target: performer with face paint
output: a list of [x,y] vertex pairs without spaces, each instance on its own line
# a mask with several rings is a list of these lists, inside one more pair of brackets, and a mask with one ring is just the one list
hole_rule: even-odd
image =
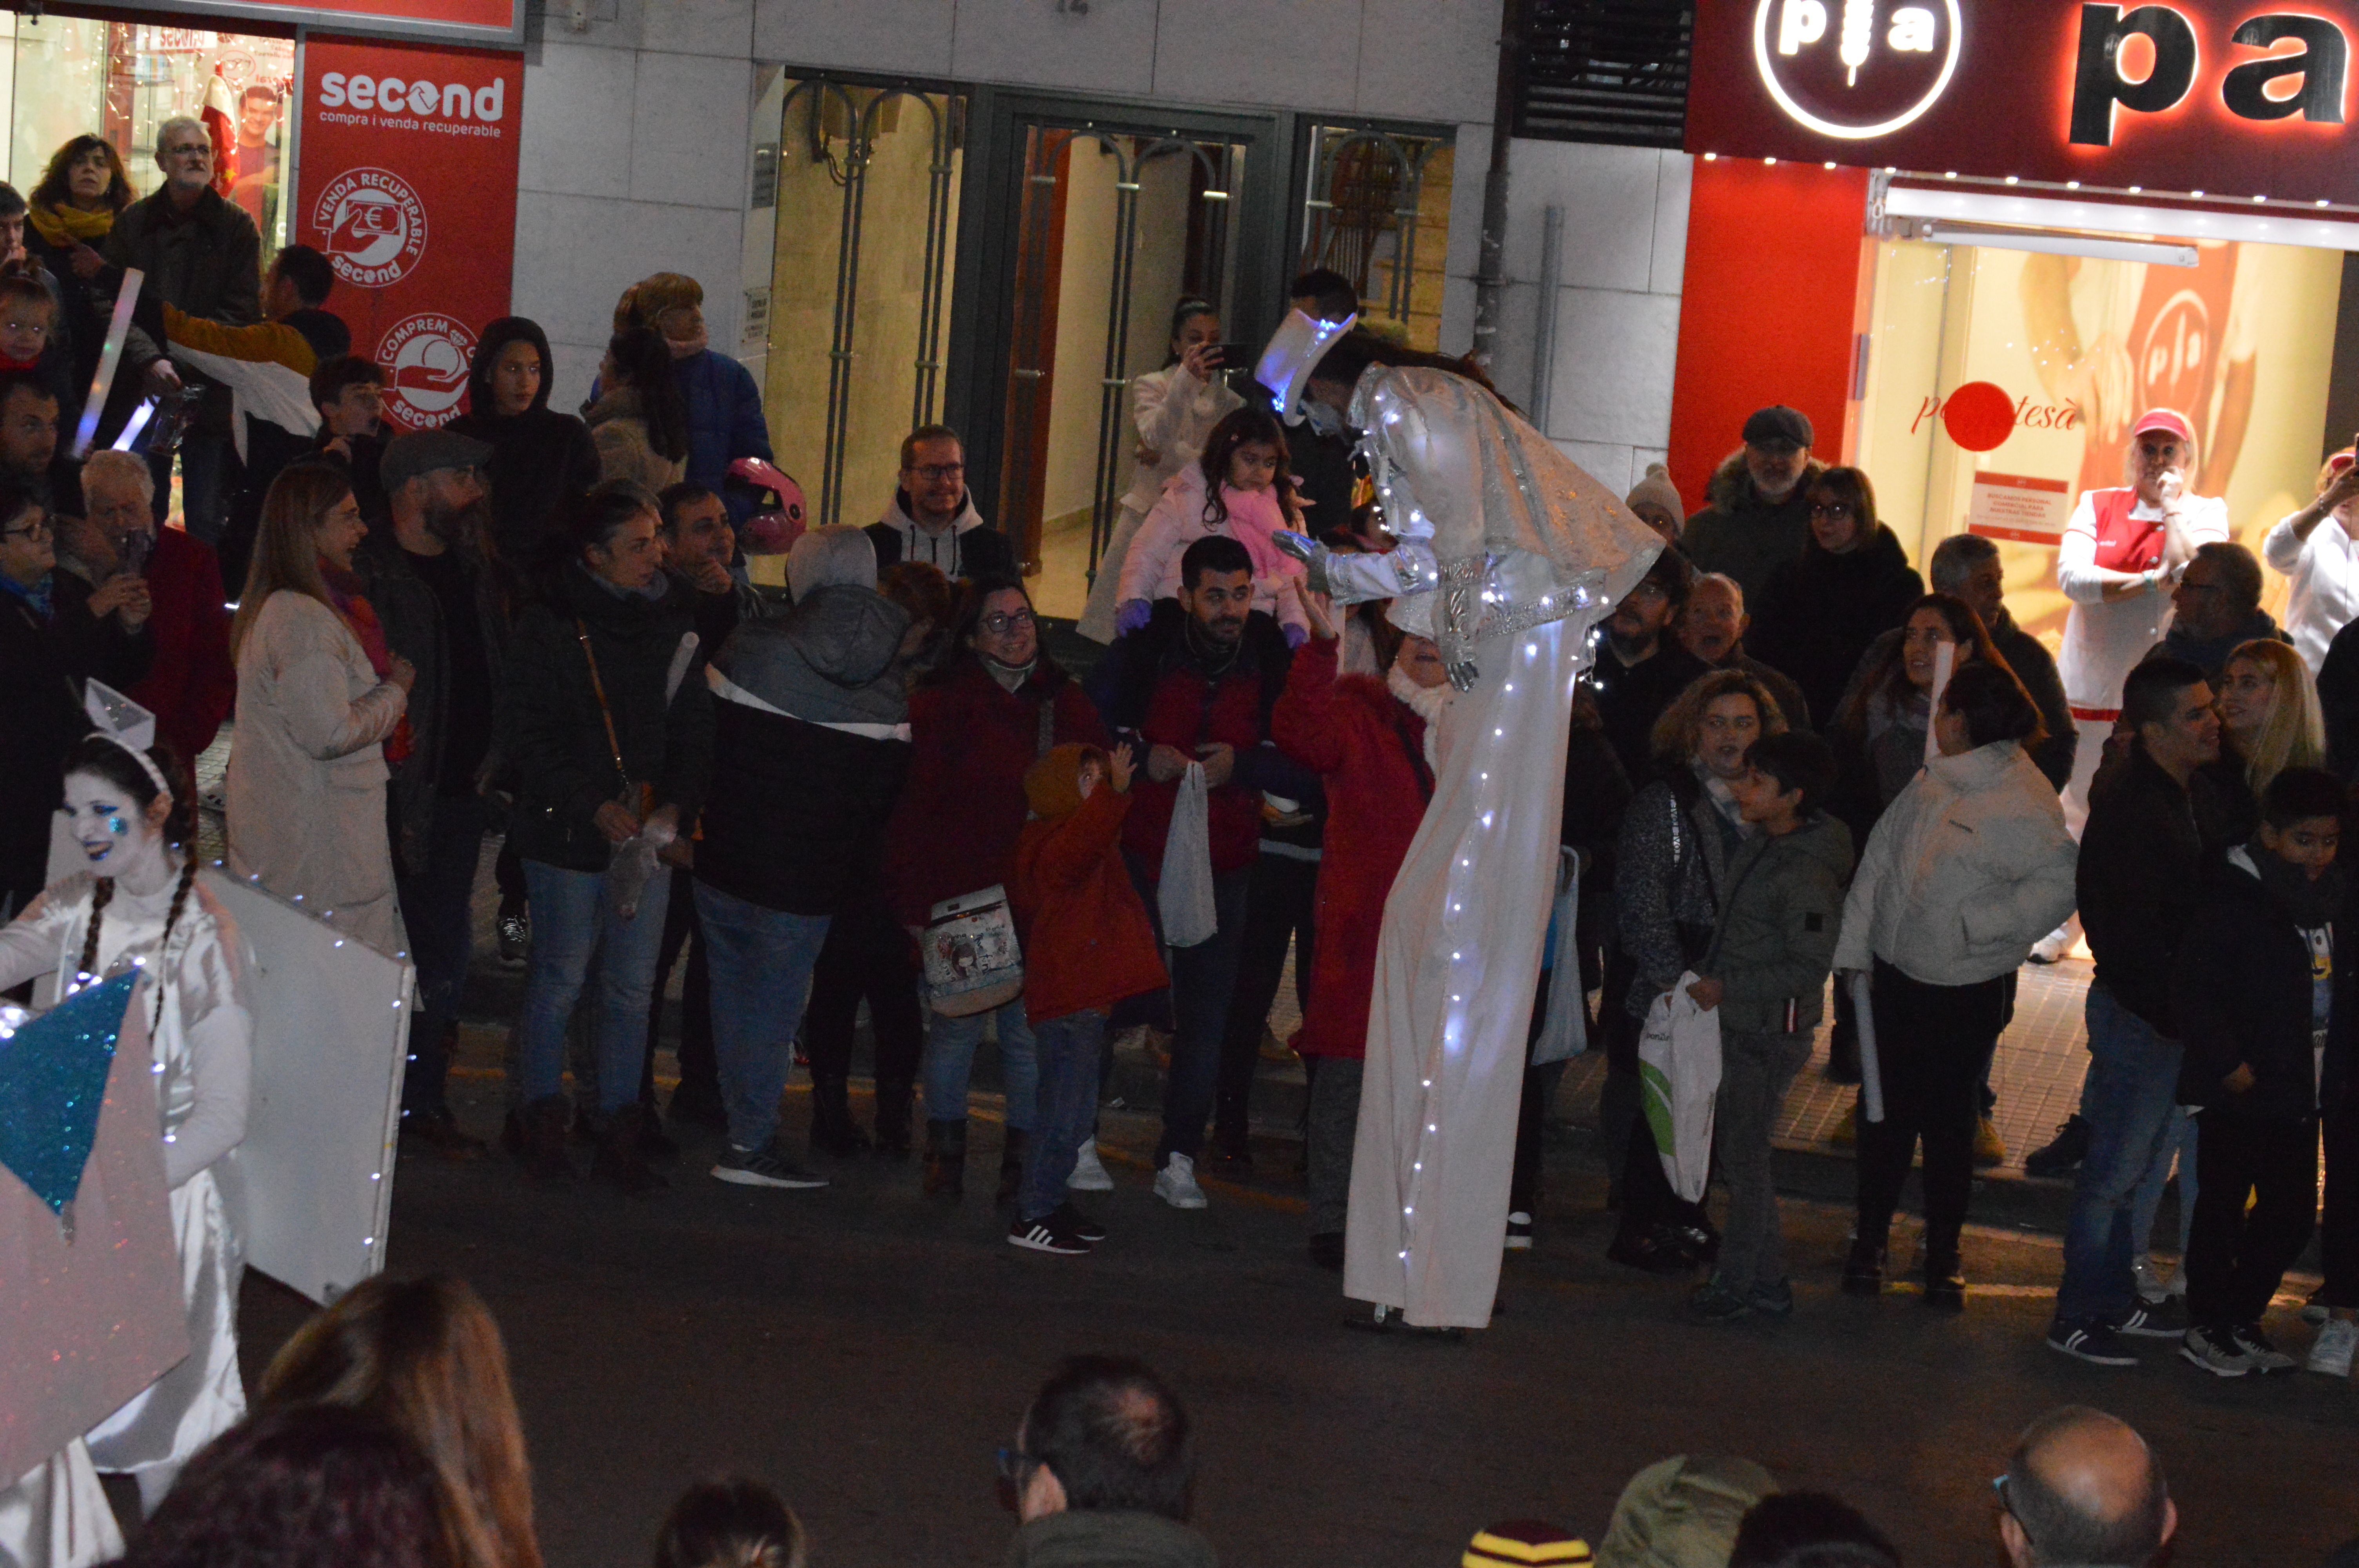
[[[253,1027],[244,976],[251,960],[233,921],[199,880],[192,852],[194,786],[168,749],[153,748],[153,717],[95,682],[88,704],[100,727],[68,752],[61,810],[87,868],[51,885],[0,933],[0,989],[55,975],[60,995],[137,968],[144,974],[126,1004],[147,1022],[152,1044],[165,1175],[192,1353],[90,1433],[80,1466],[135,1476],[145,1509],[153,1511],[189,1457],[243,1417],[246,1405],[237,1362],[234,1312],[245,1258],[234,1217],[241,1209],[234,1150],[245,1136]],[[49,1524],[34,1509],[10,1509],[0,1491],[0,1562],[46,1561],[38,1538]],[[37,1532],[30,1543],[6,1539],[19,1526]]]
[[1386,901],[1379,942],[1346,1229],[1344,1292],[1414,1326],[1484,1326],[1495,1303],[1528,1027],[1558,862],[1563,776],[1573,684],[1585,662],[1588,632],[1638,579],[1662,546],[1661,537],[1456,362],[1295,311],[1277,330],[1256,372],[1283,418],[1354,431],[1369,463],[1385,525],[1402,544],[1387,555],[1335,556],[1299,535],[1280,539],[1310,566],[1310,587],[1344,603],[1390,598],[1395,624],[1434,642],[1460,697],[1442,717],[1435,792]]

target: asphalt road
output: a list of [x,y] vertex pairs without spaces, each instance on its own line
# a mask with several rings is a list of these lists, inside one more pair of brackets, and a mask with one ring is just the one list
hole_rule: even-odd
[[[1976,1291],[1962,1320],[1929,1314],[1908,1294],[1855,1302],[1834,1290],[1847,1216],[1835,1204],[1788,1204],[1799,1310],[1788,1324],[1712,1328],[1682,1320],[1683,1288],[1605,1264],[1599,1184],[1577,1149],[1557,1151],[1538,1249],[1509,1262],[1500,1318],[1462,1345],[1349,1331],[1335,1280],[1305,1263],[1291,1152],[1270,1141],[1254,1187],[1214,1184],[1209,1210],[1180,1215],[1152,1199],[1143,1156],[1153,1132],[1142,1119],[1109,1118],[1118,1191],[1094,1205],[1115,1234],[1093,1258],[1067,1260],[1011,1249],[988,1200],[996,1130],[978,1122],[964,1204],[924,1199],[915,1163],[849,1162],[826,1192],[761,1193],[712,1183],[694,1145],[664,1195],[625,1202],[592,1185],[536,1188],[501,1157],[465,1165],[405,1161],[398,1174],[389,1265],[399,1273],[452,1270],[476,1284],[505,1327],[535,1465],[542,1541],[551,1568],[643,1564],[668,1501],[701,1475],[745,1471],[777,1485],[810,1528],[817,1568],[998,1563],[1014,1525],[996,1505],[993,1461],[1031,1390],[1063,1354],[1108,1349],[1142,1355],[1176,1382],[1196,1420],[1201,1461],[1197,1519],[1229,1564],[1322,1563],[1439,1568],[1487,1520],[1538,1514],[1599,1537],[1621,1485],[1642,1465],[1676,1452],[1734,1451],[1765,1463],[1787,1487],[1832,1488],[1864,1509],[1924,1568],[1993,1563],[1991,1480],[2023,1422],[2052,1404],[2089,1401],[2121,1413],[2160,1446],[2182,1516],[2180,1563],[2310,1564],[2359,1530],[2359,1413],[2351,1388],[2313,1376],[2216,1382],[2157,1348],[2140,1371],[2112,1375],[2063,1360],[2039,1343],[2058,1259],[2052,1241],[1993,1230],[1969,1233],[1966,1261]],[[298,1297],[250,1276],[243,1319],[249,1378],[304,1314]],[[489,1085],[460,1086],[461,1116],[486,1133],[497,1119]],[[2308,1343],[2289,1314],[2282,1341]]]

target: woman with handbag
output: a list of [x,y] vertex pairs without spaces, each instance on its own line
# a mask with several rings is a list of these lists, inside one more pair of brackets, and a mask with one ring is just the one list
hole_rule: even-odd
[[[1030,600],[1018,579],[987,577],[966,583],[943,665],[910,699],[911,757],[907,783],[886,835],[886,882],[897,914],[907,927],[927,927],[935,905],[1010,883],[1018,838],[1027,819],[1025,772],[1057,744],[1109,747],[1110,738],[1079,684],[1040,649]],[[962,1002],[933,996],[922,1075],[927,1131],[926,1191],[953,1196],[962,1192],[968,1086],[986,1017],[995,1022],[1004,1074],[1009,1138],[1003,1151],[1001,1184],[1010,1197],[1023,1164],[1023,1133],[1033,1126],[1034,1056],[1022,998],[953,1016]]]
[[341,466],[306,461],[283,470],[266,495],[245,590],[230,633],[238,676],[238,728],[225,781],[228,868],[392,957],[407,946],[397,901],[386,816],[387,766],[406,756],[410,742],[405,711],[416,670],[388,650],[381,625],[352,570],[353,551],[365,533],[348,475]]
[[500,718],[519,783],[508,838],[523,860],[535,932],[518,1035],[526,1159],[537,1174],[569,1175],[567,1105],[561,1092],[567,1026],[598,951],[597,1068],[599,1142],[592,1173],[634,1195],[667,1184],[646,1162],[638,1140],[643,1111],[636,1098],[647,1039],[648,1002],[671,872],[657,853],[695,821],[712,770],[713,721],[707,687],[687,677],[694,652],[691,609],[663,572],[657,500],[635,481],[600,483],[568,512],[566,552],[516,623]]

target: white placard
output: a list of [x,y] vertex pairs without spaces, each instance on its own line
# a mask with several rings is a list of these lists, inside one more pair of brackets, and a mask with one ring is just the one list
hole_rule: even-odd
[[2053,546],[2060,542],[2071,517],[2071,488],[2067,481],[1983,471],[1974,474],[1968,515],[1968,531],[1981,536]]

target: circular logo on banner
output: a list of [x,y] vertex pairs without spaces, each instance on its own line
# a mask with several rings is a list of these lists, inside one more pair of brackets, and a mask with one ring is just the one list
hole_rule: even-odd
[[346,171],[329,183],[314,206],[313,226],[323,237],[323,247],[337,275],[346,282],[364,287],[385,287],[407,275],[421,258],[429,237],[425,209],[412,188],[397,175],[379,168],[364,167]]
[[1874,0],[1758,0],[1754,25],[1753,49],[1760,78],[1782,112],[1798,124],[1822,135],[1849,140],[1871,140],[1906,128],[1932,107],[1947,88],[1957,68],[1962,38],[1959,0],[1907,0],[1881,6]]
[[454,418],[469,381],[471,361],[478,340],[473,330],[448,316],[431,312],[410,316],[393,326],[380,341],[374,357],[387,377],[384,414],[392,421],[412,430],[436,428]]

